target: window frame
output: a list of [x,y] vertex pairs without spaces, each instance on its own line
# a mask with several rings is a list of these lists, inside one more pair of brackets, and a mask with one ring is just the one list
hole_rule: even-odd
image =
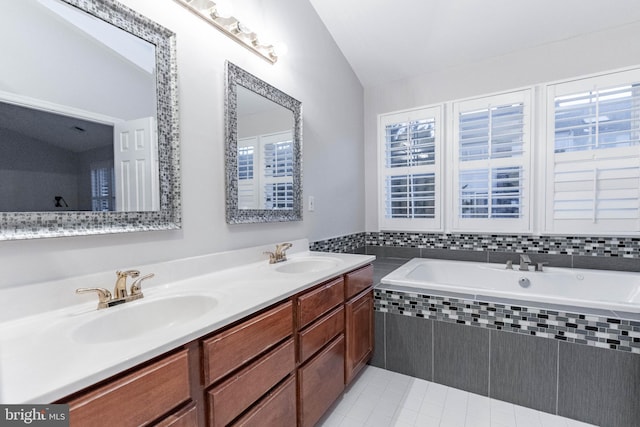
[[[444,104],[438,104],[412,109],[382,114],[378,115],[378,141],[377,145],[378,161],[378,226],[380,230],[438,231],[444,231],[442,216],[444,201],[442,195],[443,181],[445,180],[442,167],[445,155],[444,146]],[[430,165],[408,166],[388,168],[386,164],[386,126],[394,124],[407,123],[425,119],[433,119],[435,123],[434,148],[434,163]],[[389,176],[407,176],[433,173],[435,178],[434,187],[434,218],[387,218],[387,210],[386,183]]]
[[[527,234],[533,232],[533,180],[534,172],[533,137],[535,118],[535,110],[533,101],[534,91],[531,87],[522,89],[460,100],[450,102],[451,117],[449,123],[449,129],[451,136],[449,140],[449,155],[447,164],[451,166],[448,170],[450,186],[447,192],[450,196],[449,212],[448,216],[451,220],[450,229],[454,232],[471,232],[512,233]],[[522,155],[517,157],[500,157],[483,159],[460,161],[459,124],[460,113],[487,109],[493,106],[500,106],[523,102],[523,135]],[[488,169],[490,175],[492,170],[517,166],[522,167],[521,204],[521,216],[517,218],[462,218],[460,196],[459,192],[461,171],[482,170]]]
[[[555,153],[555,103],[556,97],[591,91],[595,89],[605,89],[617,86],[630,85],[634,83],[640,83],[640,68],[636,67],[620,70],[614,70],[601,73],[548,83],[544,85],[546,125],[541,131],[544,141],[544,164],[545,168],[543,208],[540,214],[542,218],[541,230],[545,234],[556,235],[560,234],[581,235],[609,235],[632,236],[640,235],[640,216],[636,218],[610,219],[600,217],[596,218],[597,207],[593,207],[594,213],[592,219],[560,218],[554,218],[555,188],[556,181],[554,178],[556,159],[567,164],[571,162],[594,162],[625,158],[636,157],[636,163],[640,169],[640,144],[628,147],[602,148],[562,153]],[[597,172],[594,172],[594,188],[593,192],[597,193],[599,180]],[[638,180],[638,197],[640,201],[640,180]],[[584,230],[589,229],[588,234]]]

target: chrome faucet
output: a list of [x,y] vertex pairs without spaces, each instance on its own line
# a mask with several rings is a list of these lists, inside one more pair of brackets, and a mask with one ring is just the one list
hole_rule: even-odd
[[[98,309],[106,308],[142,298],[144,296],[141,290],[141,281],[154,277],[153,273],[140,277],[140,272],[137,270],[128,270],[126,271],[116,271],[117,278],[114,288],[113,294],[108,290],[104,288],[80,288],[76,289],[76,293],[81,294],[81,293],[96,292],[99,298]],[[127,277],[137,278],[132,284],[129,292],[127,292]]]
[[270,255],[269,256],[269,263],[272,264],[283,262],[287,260],[286,255],[286,250],[294,246],[290,243],[282,243],[276,245],[275,252],[267,251],[263,253]]
[[520,254],[520,261],[519,270],[522,271],[529,271],[529,265],[531,264],[531,260],[528,255],[524,254]]

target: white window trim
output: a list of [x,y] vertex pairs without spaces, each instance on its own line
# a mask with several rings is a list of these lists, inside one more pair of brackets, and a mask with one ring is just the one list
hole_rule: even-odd
[[[547,215],[549,204],[554,201],[549,197],[549,186],[554,184],[548,179],[554,164],[549,162],[549,157],[553,155],[555,139],[554,130],[554,96],[549,94],[549,86],[573,83],[579,90],[583,89],[584,79],[606,79],[616,75],[632,75],[640,72],[640,66],[633,66],[537,84],[532,86],[475,97],[452,100],[438,105],[441,109],[443,119],[440,134],[440,179],[436,181],[440,202],[437,206],[440,222],[438,227],[426,227],[417,220],[395,221],[395,225],[384,222],[384,145],[384,127],[381,123],[381,117],[402,113],[407,116],[415,111],[433,106],[411,108],[407,110],[378,115],[378,141],[377,145],[378,175],[378,230],[383,231],[414,231],[490,233],[495,234],[544,235],[607,236],[640,236],[640,217],[636,231],[622,228],[595,229],[589,226],[553,228],[549,226]],[[454,208],[454,200],[457,196],[454,183],[454,173],[451,167],[454,158],[453,147],[453,105],[458,102],[522,91],[528,89],[530,98],[529,119],[529,151],[528,200],[527,205],[528,227],[508,229],[504,219],[491,220],[501,223],[496,227],[479,226],[466,228],[455,228],[453,219],[457,212]],[[628,83],[640,80],[631,78],[619,82]]]
[[[545,135],[544,148],[544,183],[544,189],[543,208],[541,214],[541,229],[544,234],[555,235],[569,235],[620,236],[635,236],[640,235],[640,219],[603,220],[573,219],[569,221],[554,220],[554,170],[556,154],[555,149],[555,97],[567,95],[589,90],[595,87],[603,88],[635,82],[640,82],[640,67],[612,71],[559,81],[544,85],[545,93],[545,110],[546,125],[541,131],[541,135]],[[586,151],[573,154],[577,158],[585,158],[601,159],[614,157],[627,158],[640,155],[640,145],[631,147]],[[640,181],[637,186],[640,192]]]
[[[529,87],[524,89],[453,101],[449,103],[451,111],[448,130],[449,139],[447,145],[450,149],[448,151],[447,172],[449,185],[447,192],[450,196],[447,216],[450,220],[449,229],[453,232],[507,233],[529,234],[533,232],[533,176],[534,156],[533,149],[535,114],[535,110],[533,102],[533,88]],[[459,160],[458,119],[461,110],[485,109],[489,105],[504,105],[513,102],[523,102],[524,109],[523,150],[522,157],[485,160],[464,161],[464,170],[491,168],[507,166],[523,166],[523,185],[522,189],[524,202],[522,209],[522,217],[517,219],[501,218],[489,218],[485,219],[469,218],[460,218],[459,192],[459,173],[461,169]]]
[[[443,112],[444,108],[443,104],[439,104],[378,115],[378,139],[377,143],[378,163],[378,226],[380,230],[425,231],[444,232],[442,216],[444,201],[442,195],[444,176],[442,167],[445,155],[444,146],[444,127]],[[409,219],[393,218],[386,218],[386,178],[396,174],[401,175],[410,171],[410,167],[387,169],[386,164],[385,139],[386,135],[385,128],[387,124],[419,120],[426,118],[434,118],[436,127],[435,142],[435,161],[434,165],[416,167],[416,170],[435,174],[435,207],[434,218]]]

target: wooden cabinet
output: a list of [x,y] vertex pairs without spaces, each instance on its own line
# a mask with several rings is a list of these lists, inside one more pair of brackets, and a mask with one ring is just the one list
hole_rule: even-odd
[[314,321],[320,316],[344,302],[344,279],[340,277],[331,281],[301,295],[297,299],[297,312],[298,328],[302,328]]
[[295,376],[292,375],[280,385],[266,396],[250,411],[233,424],[234,427],[275,427],[296,426],[296,385]]
[[374,342],[374,328],[373,283],[373,265],[368,265],[345,275],[345,327],[346,343],[345,366],[345,381],[348,385],[357,374],[366,364],[373,354]]
[[89,391],[67,401],[69,405],[71,426],[138,426],[148,424],[163,417],[182,404],[190,400],[190,391],[188,357],[188,350],[182,350],[149,365],[136,369],[132,372]]
[[71,426],[125,426],[155,425],[166,427],[234,426],[253,427],[313,426],[321,417],[370,358],[373,350],[373,313],[372,266],[366,266],[313,287],[208,336],[191,342],[165,355],[57,402],[69,404]]
[[344,390],[344,359],[345,343],[344,334],[341,335],[333,341],[323,350],[298,369],[298,378],[299,398],[298,402],[299,410],[298,426],[303,427],[310,427],[314,425]]
[[205,385],[208,386],[275,345],[287,337],[291,336],[293,331],[293,318],[292,301],[287,301],[230,329],[203,341],[203,360]]
[[344,306],[345,290],[343,277],[339,277],[297,297],[298,343],[298,355],[300,366],[297,371],[298,383],[298,426],[313,426],[344,390],[344,353],[345,349],[344,328]]
[[373,354],[374,338],[374,321],[373,298],[373,290],[368,290],[349,301],[345,304],[346,330],[345,380],[348,385],[355,376],[366,364]]
[[295,354],[293,340],[290,339],[283,344],[232,376],[208,392],[209,402],[209,425],[213,427],[221,427],[227,425],[257,401],[285,377],[295,370]]

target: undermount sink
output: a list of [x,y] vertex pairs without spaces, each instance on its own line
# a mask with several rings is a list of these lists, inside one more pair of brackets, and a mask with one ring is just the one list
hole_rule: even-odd
[[295,274],[308,273],[313,273],[337,267],[339,262],[337,259],[329,258],[323,258],[315,257],[317,258],[305,257],[307,258],[291,259],[282,263],[282,264],[275,268],[276,271],[283,273],[291,273]]
[[82,324],[72,332],[72,339],[77,342],[90,344],[111,342],[130,339],[161,328],[166,328],[181,324],[196,319],[218,306],[218,300],[214,297],[202,295],[179,295],[147,301],[143,300],[133,303],[127,303],[117,307],[101,310],[96,314],[96,318]]

